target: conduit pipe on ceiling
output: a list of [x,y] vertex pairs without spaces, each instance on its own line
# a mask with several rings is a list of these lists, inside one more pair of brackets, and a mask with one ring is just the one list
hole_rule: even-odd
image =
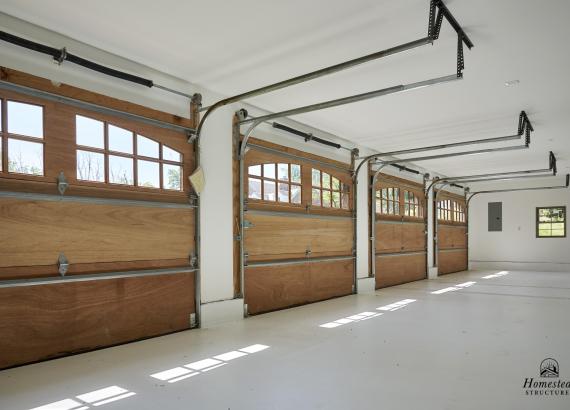
[[410,42],[330,66],[269,85],[252,90],[223,99],[208,107],[201,108],[201,111],[205,111],[197,128],[195,137],[200,138],[204,123],[213,111],[226,105],[306,82],[352,68],[356,66],[425,45],[431,44],[439,38],[439,34],[443,18],[445,18],[456,32],[458,37],[458,63],[457,61],[458,77],[463,69],[463,44],[470,49],[474,46],[468,36],[443,2],[442,0],[431,0],[430,5],[428,19],[428,31],[427,36]]

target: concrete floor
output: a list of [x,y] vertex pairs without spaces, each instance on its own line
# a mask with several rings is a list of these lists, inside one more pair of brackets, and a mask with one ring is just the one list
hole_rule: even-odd
[[[482,279],[493,272],[470,271],[385,289],[370,295],[356,295],[264,315],[211,329],[195,330],[0,372],[0,410],[26,410],[55,403],[41,409],[77,410],[94,408],[152,410],[187,409],[438,409],[570,409],[570,397],[533,397],[525,395],[523,385],[525,378],[539,379],[539,365],[544,358],[553,357],[560,363],[560,380],[570,380],[570,273],[511,272],[506,275]],[[459,284],[464,285],[440,294],[430,293]],[[336,321],[362,312],[370,312],[347,320]]]

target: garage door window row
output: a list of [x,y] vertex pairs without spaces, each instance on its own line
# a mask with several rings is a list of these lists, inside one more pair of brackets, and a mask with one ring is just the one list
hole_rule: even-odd
[[[181,153],[155,140],[109,123],[80,115],[75,115],[76,175],[78,181],[115,184],[120,185],[179,191],[183,189],[182,170],[183,157]],[[45,111],[43,106],[35,104],[0,98],[0,170],[8,173],[41,176],[45,175]]]
[[[263,163],[248,166],[248,199],[272,202],[287,203],[297,205],[305,204],[315,207],[349,210],[349,186],[345,184],[337,177],[318,169],[308,168],[304,171],[300,164],[288,163]],[[302,172],[310,172],[311,186],[308,182],[309,174],[304,181]]]
[[267,201],[297,204],[301,204],[302,197],[301,180],[301,166],[297,164],[281,163],[266,163],[268,164],[253,165],[248,167],[248,198]]
[[424,214],[424,203],[420,198],[419,194],[412,191],[395,187],[387,187],[376,190],[376,212],[385,215],[406,216],[410,217],[423,218]]
[[456,201],[449,199],[446,199],[438,201],[437,206],[437,214],[438,220],[447,221],[460,222],[464,223],[466,220],[465,211],[465,207],[460,203]]
[[97,120],[76,114],[77,174],[77,180],[98,182],[150,188],[182,191],[182,154],[160,142],[106,122]]

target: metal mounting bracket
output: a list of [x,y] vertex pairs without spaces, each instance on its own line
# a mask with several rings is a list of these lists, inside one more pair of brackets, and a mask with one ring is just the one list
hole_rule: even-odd
[[195,206],[197,206],[197,202],[199,198],[198,197],[193,195],[189,195],[188,197],[188,201],[190,205]]
[[191,98],[191,103],[195,104],[201,107],[202,105],[202,94],[198,93],[194,93]]
[[196,268],[198,264],[198,260],[197,256],[193,251],[189,256],[189,263],[191,268]]
[[60,52],[59,56],[55,57],[54,55],[54,63],[60,66],[67,57],[67,51],[65,47],[63,47],[60,51]]
[[237,116],[239,121],[243,121],[243,120],[247,119],[248,115],[248,111],[245,109],[241,109],[237,111],[236,112],[236,116]]
[[197,139],[197,135],[198,136],[196,131],[189,131],[187,134],[187,142],[191,144],[192,143]]
[[243,228],[246,229],[251,228],[255,226],[255,224],[250,221],[246,220],[244,220],[243,224]]
[[60,195],[64,195],[65,192],[69,186],[69,184],[66,179],[64,174],[63,171],[61,171],[57,178],[58,184],[58,186],[57,187]]
[[191,312],[189,320],[190,328],[195,328],[197,327],[196,314]]
[[68,271],[69,267],[69,262],[64,253],[62,251],[59,255],[58,260],[58,269],[59,273],[61,276],[65,276]]

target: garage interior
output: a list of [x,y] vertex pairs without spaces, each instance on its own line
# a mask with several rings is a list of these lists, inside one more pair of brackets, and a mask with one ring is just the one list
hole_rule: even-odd
[[167,2],[0,1],[0,410],[166,409],[389,409],[570,408],[570,338],[566,313],[570,306],[570,258],[566,214],[570,198],[569,81],[567,74],[570,4],[564,1],[490,0],[323,1]]

